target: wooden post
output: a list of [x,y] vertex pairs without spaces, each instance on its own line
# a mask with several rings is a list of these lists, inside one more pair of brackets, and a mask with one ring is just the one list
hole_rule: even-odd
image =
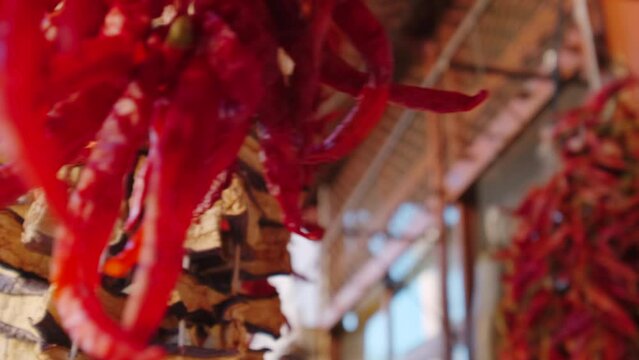
[[587,0],[573,0],[573,15],[581,36],[582,40],[584,63],[584,69],[590,88],[590,90],[595,91],[601,88],[602,83],[596,51],[593,33],[588,8]]
[[461,236],[463,251],[463,260],[465,299],[465,322],[464,326],[465,338],[466,343],[469,349],[469,359],[473,360],[473,345],[474,339],[473,335],[474,325],[472,309],[473,309],[473,301],[475,269],[475,243],[476,235],[476,201],[472,187],[470,192],[463,197],[460,204],[461,216]]
[[387,275],[386,284],[384,292],[383,305],[383,310],[386,314],[387,335],[387,339],[386,339],[388,347],[387,358],[389,360],[393,360],[394,358],[393,328],[392,317],[392,309],[391,305],[394,295],[394,291],[392,285],[389,280]]
[[427,129],[426,133],[428,149],[432,155],[430,158],[432,163],[431,169],[433,170],[432,177],[433,181],[432,186],[435,195],[433,203],[427,204],[432,210],[434,215],[436,227],[439,231],[440,269],[441,293],[443,343],[442,359],[449,360],[452,358],[452,338],[448,306],[449,302],[448,297],[448,243],[446,227],[444,220],[444,212],[446,205],[445,173],[446,155],[446,136],[444,127],[441,118],[431,116],[426,119],[427,123]]

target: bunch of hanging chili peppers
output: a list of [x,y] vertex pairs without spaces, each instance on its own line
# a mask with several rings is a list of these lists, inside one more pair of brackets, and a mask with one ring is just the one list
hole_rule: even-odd
[[[102,359],[160,359],[163,350],[147,346],[164,313],[169,295],[181,270],[184,235],[199,204],[215,202],[225,184],[245,137],[253,131],[260,142],[265,176],[271,193],[280,202],[286,228],[314,240],[322,237],[321,227],[303,221],[299,207],[301,191],[315,164],[336,160],[348,154],[369,134],[382,115],[389,101],[414,108],[439,112],[465,111],[474,107],[486,97],[485,91],[475,96],[392,84],[393,65],[391,47],[384,30],[361,0],[4,0],[0,1],[0,123],[3,144],[10,161],[0,167],[0,203],[9,204],[32,187],[41,187],[61,224],[56,241],[53,266],[54,300],[65,328],[80,348],[92,357]],[[125,181],[134,169],[139,150],[148,149],[148,164],[137,174],[126,229],[140,243],[131,247],[135,268],[135,284],[119,324],[106,317],[94,292],[100,280],[100,257],[119,216],[125,193]],[[358,102],[323,141],[318,130],[333,117],[317,117],[322,84],[355,96]],[[366,72],[358,71],[338,56],[336,36],[349,40],[366,64]],[[56,176],[64,164],[83,164],[79,180],[71,187]]]
[[555,127],[555,137],[559,144],[564,167],[544,186],[533,190],[522,203],[517,213],[521,221],[512,243],[506,251],[505,297],[502,303],[505,325],[501,359],[639,359],[639,113],[636,82],[630,79],[616,82],[599,93],[585,106],[567,113]]

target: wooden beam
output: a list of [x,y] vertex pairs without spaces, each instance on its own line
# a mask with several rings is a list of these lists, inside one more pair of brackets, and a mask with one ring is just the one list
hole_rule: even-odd
[[443,351],[441,355],[444,360],[450,360],[452,356],[453,335],[451,329],[449,310],[448,276],[449,270],[448,233],[444,217],[444,212],[446,207],[445,168],[447,152],[447,140],[444,125],[437,117],[427,117],[426,141],[433,155],[429,158],[433,161],[428,168],[431,169],[432,185],[434,192],[434,201],[423,205],[430,208],[434,215],[435,225],[438,230],[439,237],[438,241],[439,257],[441,302],[442,344]]

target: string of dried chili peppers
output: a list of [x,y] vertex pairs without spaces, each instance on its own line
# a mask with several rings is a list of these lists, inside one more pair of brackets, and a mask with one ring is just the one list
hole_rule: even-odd
[[505,279],[505,295],[502,305],[504,328],[504,343],[501,349],[501,359],[629,359],[639,357],[639,163],[639,113],[635,81],[631,79],[613,83],[583,107],[570,112],[556,125],[555,132],[564,166],[546,185],[531,191],[516,213],[521,221],[511,244],[504,252],[507,268]]
[[[405,106],[441,112],[467,111],[485,100],[485,92],[475,96],[392,84],[393,61],[389,42],[384,31],[362,0],[189,0],[1,0],[0,7],[0,128],[10,162],[0,166],[0,205],[9,204],[32,187],[42,187],[61,224],[55,246],[53,280],[56,287],[55,302],[67,332],[86,354],[97,359],[161,359],[162,349],[147,347],[164,313],[168,297],[180,273],[185,233],[195,214],[212,205],[228,183],[239,148],[250,131],[256,127],[269,192],[280,202],[285,227],[316,241],[322,237],[322,228],[302,220],[300,205],[302,189],[314,171],[308,164],[336,160],[348,154],[367,136],[381,118],[389,100]],[[107,317],[95,294],[100,278],[99,260],[125,200],[125,181],[134,170],[139,151],[149,148],[149,155],[143,172],[138,172],[125,228],[133,240],[126,252],[108,262],[105,271],[122,274],[135,265],[135,282],[120,323]],[[357,97],[357,104],[324,141],[318,142],[317,129],[328,119],[316,116],[323,83]],[[333,52],[326,35],[338,29],[355,46],[368,66],[366,72],[355,71]],[[79,182],[72,188],[56,176],[65,164],[83,164]],[[271,288],[258,284],[260,292],[272,292]]]

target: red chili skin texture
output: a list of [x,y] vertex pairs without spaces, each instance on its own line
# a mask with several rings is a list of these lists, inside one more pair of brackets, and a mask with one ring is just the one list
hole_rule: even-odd
[[12,30],[3,33],[3,37],[0,41],[9,49],[0,59],[0,87],[2,103],[0,109],[3,140],[11,145],[9,156],[19,168],[18,172],[24,174],[28,184],[43,187],[53,210],[62,217],[66,211],[66,190],[64,184],[55,178],[56,170],[51,158],[56,159],[60,157],[59,152],[44,135],[44,125],[47,109],[46,104],[43,100],[48,77],[47,60],[49,56],[44,37],[40,29],[40,25],[48,4],[44,1],[34,1],[6,0],[1,3],[2,9],[0,15],[6,27]]
[[[76,161],[85,147],[94,137],[122,90],[124,86],[111,86],[107,85],[88,90],[79,94],[72,100],[68,100],[57,104],[47,117],[44,132],[46,137],[50,139],[53,147],[60,150],[60,159],[50,159],[54,168],[59,169],[62,165]],[[29,190],[29,186],[23,181],[23,176],[19,171],[19,167],[14,163],[9,163],[0,166],[0,202],[0,206],[5,206],[10,204]]]
[[140,39],[148,35],[151,19],[149,14],[152,6],[150,0],[115,0],[106,14],[99,33],[97,37],[88,38],[72,46],[70,51],[58,53],[51,59],[52,75],[49,92],[53,94],[70,94],[79,89],[85,89],[89,87],[111,83],[120,80],[130,80],[132,67],[138,63],[147,60]]
[[[62,100],[62,108],[69,95],[80,89],[94,88],[88,91],[104,92],[103,97],[95,104],[95,95],[68,107],[71,113],[64,121],[69,123],[69,129],[90,136],[94,133],[89,124],[100,124],[101,104],[111,105],[115,98],[107,93],[126,82],[126,75],[132,63],[124,54],[130,54],[118,39],[127,39],[116,34],[108,39],[98,39],[92,42],[75,44],[71,48],[80,50],[73,53],[81,58],[63,60],[67,55],[53,57],[40,29],[48,3],[40,1],[28,2],[7,1],[3,3],[4,7],[2,13],[7,19],[8,26],[12,28],[4,42],[10,50],[4,59],[3,72],[6,81],[3,87],[5,104],[6,120],[2,123],[7,129],[7,138],[16,143],[12,148],[18,151],[13,157],[23,158],[25,161],[15,161],[16,165],[28,166],[24,169],[17,169],[17,173],[23,173],[31,185],[42,186],[54,211],[63,219],[66,215],[66,186],[55,177],[59,166],[68,162],[69,153],[77,152],[60,133],[48,136],[47,127],[54,123],[51,118],[45,115],[52,103]],[[82,116],[81,112],[87,110],[90,104],[97,114],[89,118],[98,119],[97,123],[87,122],[81,126],[74,126],[73,121]],[[100,56],[93,54],[94,48],[89,45],[95,43]],[[115,45],[105,48],[97,47],[106,43]],[[79,76],[87,73],[89,68],[91,76]],[[29,146],[20,145],[28,139]],[[66,71],[60,71],[60,64],[67,64],[61,67]],[[80,40],[81,33],[73,39]],[[65,117],[65,109],[59,109]]]
[[[76,188],[70,198],[68,216],[65,220],[63,229],[55,245],[52,279],[56,285],[54,301],[62,318],[62,325],[85,352],[98,359],[160,359],[163,351],[157,348],[146,348],[146,342],[136,342],[115,322],[106,315],[95,293],[95,289],[99,286],[98,262],[111,233],[124,195],[124,177],[130,171],[138,150],[146,141],[152,104],[139,83],[132,83],[125,94],[114,107],[112,114],[103,126]],[[131,28],[123,26],[116,32],[105,29],[109,34],[126,39]],[[138,25],[133,21],[125,20],[124,25]],[[126,67],[114,73],[125,74]]]
[[501,347],[501,358],[517,360],[545,358],[558,359],[599,357],[603,359],[637,359],[636,340],[639,334],[635,309],[639,303],[637,292],[639,273],[636,260],[639,193],[636,149],[639,132],[637,127],[636,86],[634,78],[612,82],[583,106],[564,114],[553,130],[564,164],[548,183],[530,192],[515,214],[521,219],[511,243],[500,255],[507,261],[502,310],[505,328],[504,341]]
[[[272,34],[273,25],[269,18],[268,10],[262,1],[246,0],[227,1],[223,0],[194,0],[194,6],[197,12],[203,13],[212,12],[223,19],[237,36],[240,42],[266,64],[263,66],[267,68],[276,67],[276,54],[278,45]],[[269,72],[263,72],[264,82],[266,84],[276,81],[279,77],[277,73]]]
[[[425,111],[432,111],[438,113],[460,112],[474,109],[487,98],[488,93],[484,90],[473,96],[469,96],[461,93],[406,85],[392,84],[390,90],[390,97],[389,101],[405,107]],[[367,81],[367,75],[355,69],[327,48],[324,52],[324,60],[322,64],[322,82],[338,90],[356,96]]]
[[106,12],[107,8],[104,1],[92,0],[65,0],[64,6],[60,12],[51,18],[51,22],[57,26],[58,35],[56,39],[57,47],[63,52],[76,50],[82,40],[97,35],[102,25],[102,21]]
[[[137,269],[134,279],[136,285],[135,290],[130,296],[123,314],[123,324],[130,332],[135,341],[144,342],[155,332],[164,314],[169,296],[181,272],[184,236],[192,220],[193,212],[208,190],[215,177],[232,164],[251,124],[250,118],[262,96],[260,92],[261,74],[253,70],[259,68],[257,60],[241,46],[234,34],[220,19],[211,14],[205,21],[204,30],[210,36],[203,55],[196,56],[184,71],[165,119],[155,125],[157,140],[153,142],[150,157],[152,173],[150,181],[143,227],[144,237]],[[190,189],[181,193],[175,189]],[[164,280],[153,281],[159,277]]]
[[130,359],[135,353],[138,359],[155,359],[161,357],[162,351],[156,348],[146,349],[146,342],[137,342],[108,317],[102,308],[95,292],[99,284],[98,263],[103,250],[110,237],[124,197],[124,178],[132,167],[138,150],[145,143],[151,110],[151,105],[137,84],[132,84],[115,106],[113,112],[99,133],[97,142],[82,172],[77,188],[70,196],[69,209],[71,221],[66,223],[60,236],[56,239],[52,272],[52,279],[56,285],[54,298],[63,326],[84,351],[95,359]]
[[385,110],[388,99],[393,67],[391,47],[384,29],[361,0],[345,0],[338,2],[333,13],[333,18],[335,22],[351,40],[356,49],[361,53],[369,67],[369,79],[365,87],[361,89],[358,98],[358,103],[322,144],[312,147],[304,156],[304,163],[313,164],[338,160],[349,153],[362,142],[380,120]]
[[[312,6],[315,10],[307,28],[305,21],[295,21],[274,29],[279,41],[299,65],[290,80],[290,86],[285,85],[276,61],[277,41],[270,36],[272,29],[280,21],[268,22],[269,13],[275,16],[287,11],[281,6],[288,6],[297,13],[297,2],[269,2],[270,9],[254,2],[248,1],[225,2],[208,0],[196,1],[196,8],[213,10],[226,20],[237,34],[260,59],[272,59],[263,65],[267,69],[263,84],[269,89],[260,112],[259,122],[265,126],[259,126],[258,135],[264,155],[263,160],[265,175],[270,191],[277,199],[283,211],[285,225],[292,231],[314,240],[322,239],[323,230],[316,225],[302,222],[300,208],[301,190],[307,177],[305,169],[299,166],[301,152],[306,141],[300,138],[304,133],[302,123],[312,116],[317,95],[318,73],[322,36],[329,22],[333,1],[318,2]],[[285,20],[285,16],[275,20]]]
[[[134,55],[132,49],[136,44],[125,37],[103,37],[84,41],[77,52],[57,55],[52,60],[52,73],[50,87],[50,91],[53,96],[60,94],[65,97],[69,94],[73,94],[76,91],[114,82],[120,82],[128,80],[130,71],[134,64]],[[57,101],[61,99],[53,98]]]
[[[169,295],[181,271],[183,240],[192,220],[215,203],[231,178],[237,152],[252,127],[256,124],[268,188],[280,203],[286,228],[317,241],[324,232],[318,225],[304,222],[300,208],[302,189],[312,183],[313,164],[339,158],[350,152],[373,129],[391,98],[403,105],[439,111],[469,108],[483,100],[483,93],[474,97],[390,84],[393,67],[390,46],[383,29],[361,0],[199,0],[175,3],[171,0],[67,0],[59,11],[60,0],[0,0],[0,21],[11,31],[0,32],[0,42],[7,50],[0,55],[0,130],[11,150],[8,164],[0,166],[0,205],[11,202],[32,186],[41,186],[62,225],[56,244],[53,265],[54,299],[67,332],[86,354],[97,359],[161,359],[162,350],[146,347],[163,316]],[[127,301],[121,325],[106,316],[95,294],[100,279],[99,259],[116,222],[124,195],[124,183],[141,148],[151,145],[147,168],[138,174],[125,229],[132,238],[126,250],[106,263],[105,273],[121,276],[137,263],[134,290]],[[323,143],[315,142],[326,119],[317,118],[321,81],[358,97],[358,103]],[[368,65],[366,74],[353,70],[338,57],[326,57],[331,25],[345,33]],[[72,190],[55,176],[61,166],[71,163],[86,164],[76,188]],[[273,295],[274,289],[264,281],[245,282],[244,295]],[[166,5],[174,5],[178,15],[171,20],[158,19]],[[621,164],[618,158],[602,157],[599,163],[615,168]],[[606,171],[592,169],[592,176],[609,182]],[[615,148],[596,139],[588,139],[589,146]],[[279,62],[288,56],[295,65],[291,70]]]
[[110,83],[93,87],[79,93],[72,98],[57,104],[49,114],[45,123],[45,133],[62,153],[62,162],[55,165],[59,166],[75,161],[87,144],[94,139],[97,132],[101,127],[116,102],[126,87],[126,81],[115,81]]
[[275,29],[280,41],[296,65],[293,73],[289,79],[280,78],[272,87],[259,120],[260,125],[257,132],[263,154],[262,161],[269,191],[278,200],[284,217],[283,222],[288,229],[311,240],[320,240],[323,236],[323,229],[315,224],[303,221],[300,209],[301,193],[307,177],[305,173],[309,170],[299,165],[305,144],[312,140],[306,136],[305,126],[312,118],[318,96],[319,70],[323,40],[328,27],[333,6],[332,1],[311,1],[309,14],[304,14],[302,9],[289,2],[272,2],[270,12],[276,16],[283,13],[292,12],[287,18],[300,19],[292,22],[277,21],[280,27]]

